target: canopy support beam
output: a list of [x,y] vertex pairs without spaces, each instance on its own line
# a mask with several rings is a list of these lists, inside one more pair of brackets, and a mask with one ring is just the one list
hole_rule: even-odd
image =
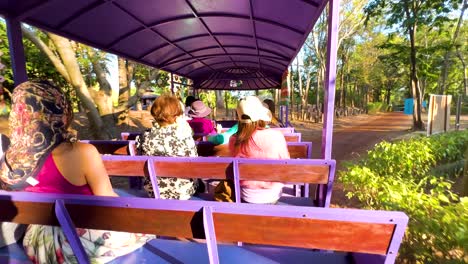
[[324,115],[322,134],[321,157],[324,159],[331,159],[332,143],[333,130],[334,110],[335,96],[336,74],[337,47],[338,39],[339,11],[339,0],[329,0],[328,26],[326,67],[325,80]]
[[19,20],[12,18],[8,17],[6,18],[7,34],[8,38],[11,61],[14,79],[14,85],[16,86],[28,80],[26,68],[24,48],[22,38],[21,24]]

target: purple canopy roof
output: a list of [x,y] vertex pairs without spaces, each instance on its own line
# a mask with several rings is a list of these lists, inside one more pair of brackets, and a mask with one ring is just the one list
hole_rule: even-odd
[[278,88],[281,81],[281,76],[300,49],[328,0],[141,0],[0,0],[0,14],[17,19],[37,27],[150,66],[155,67],[193,79],[195,88],[210,89],[249,89]]

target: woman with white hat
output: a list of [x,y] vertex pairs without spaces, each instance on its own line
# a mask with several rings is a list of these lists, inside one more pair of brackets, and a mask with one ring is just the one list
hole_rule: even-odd
[[[239,123],[238,132],[230,138],[229,147],[232,155],[236,157],[249,158],[276,159],[290,159],[286,141],[282,133],[277,130],[269,129],[267,125],[271,120],[272,116],[270,110],[264,107],[260,99],[254,96],[249,96],[239,102],[237,109]],[[282,193],[283,183],[277,182],[249,181],[241,181],[241,198],[244,202],[260,204],[276,204]]]

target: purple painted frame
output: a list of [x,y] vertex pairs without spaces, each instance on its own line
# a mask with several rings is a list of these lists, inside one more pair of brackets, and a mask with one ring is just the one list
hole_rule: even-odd
[[[96,206],[117,207],[143,209],[156,209],[176,211],[191,211],[196,212],[203,209],[205,235],[207,239],[207,250],[209,255],[210,263],[219,263],[217,251],[216,235],[212,213],[220,213],[293,218],[301,218],[368,223],[374,223],[395,224],[395,229],[386,254],[380,258],[356,253],[356,263],[394,263],[400,245],[409,219],[403,212],[375,211],[356,209],[323,208],[301,207],[300,211],[295,207],[276,205],[278,206],[269,206],[250,204],[222,203],[216,202],[167,200],[155,200],[142,198],[110,197],[79,195],[71,195],[0,191],[0,201],[12,202],[16,201],[46,203],[52,203],[56,205],[56,217],[64,218],[60,223],[68,238],[78,238],[72,221],[64,204],[74,204]],[[71,243],[72,250],[78,255],[82,252],[79,245]],[[13,215],[8,219],[14,219]]]
[[[285,165],[289,164],[300,165],[326,165],[330,167],[327,184],[317,184],[317,189],[322,190],[315,197],[316,205],[320,207],[329,207],[330,203],[333,186],[336,167],[336,160],[310,159],[292,159],[282,160],[260,159],[225,157],[166,157],[144,156],[105,155],[101,156],[103,160],[142,160],[147,161],[147,167],[155,195],[155,199],[160,199],[157,181],[157,170],[154,166],[154,161],[167,162],[187,162],[194,164],[213,163],[231,163],[233,168],[232,173],[235,189],[236,203],[241,203],[241,197],[239,164],[280,164]],[[309,189],[309,184],[305,183],[305,197],[308,197]]]
[[298,137],[298,141],[296,142],[301,142],[302,140],[302,134],[299,132],[293,132],[291,133],[284,133],[282,134],[286,137],[287,136],[294,137]]

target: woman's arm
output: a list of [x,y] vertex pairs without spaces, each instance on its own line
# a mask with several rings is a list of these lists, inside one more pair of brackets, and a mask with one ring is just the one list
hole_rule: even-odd
[[87,144],[80,144],[80,153],[81,157],[84,161],[84,172],[86,180],[92,191],[94,195],[101,196],[118,196],[113,190],[108,174],[106,170],[102,161],[101,156],[97,150],[93,145]]

